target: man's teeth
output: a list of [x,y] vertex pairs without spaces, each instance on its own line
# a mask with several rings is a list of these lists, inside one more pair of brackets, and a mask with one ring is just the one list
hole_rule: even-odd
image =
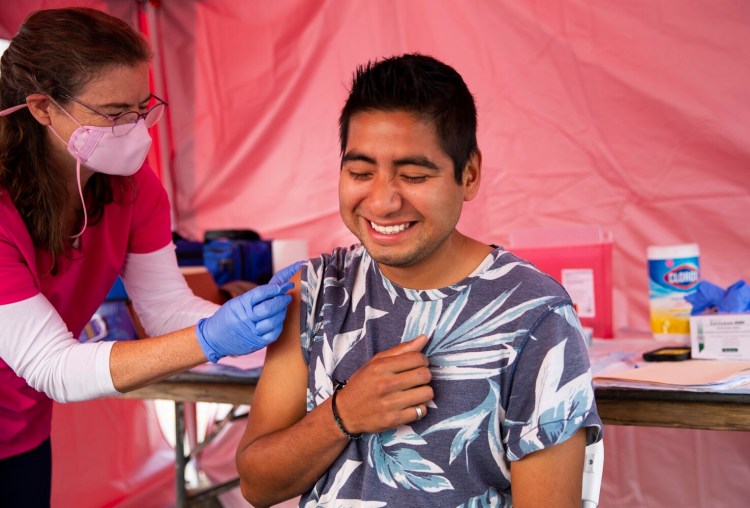
[[371,221],[371,225],[376,232],[383,234],[395,234],[401,232],[410,227],[411,223],[406,223],[398,225],[388,226],[381,226]]

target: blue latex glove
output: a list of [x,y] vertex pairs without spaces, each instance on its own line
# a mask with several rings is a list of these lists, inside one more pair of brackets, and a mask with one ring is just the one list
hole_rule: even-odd
[[721,301],[717,306],[718,312],[733,313],[741,313],[750,310],[750,286],[747,285],[744,280],[740,280],[727,289],[723,299]]
[[706,310],[716,308],[719,304],[724,296],[725,290],[722,288],[706,280],[702,280],[698,284],[695,292],[686,296],[685,300],[692,304],[691,315],[698,315],[702,313]]
[[197,325],[196,332],[200,346],[207,358],[214,363],[223,357],[247,354],[261,349],[277,339],[281,333],[287,307],[293,298],[285,293],[294,286],[289,280],[299,268],[302,263],[298,262],[275,274],[267,285],[259,286],[230,300],[220,307],[214,315],[200,320]]

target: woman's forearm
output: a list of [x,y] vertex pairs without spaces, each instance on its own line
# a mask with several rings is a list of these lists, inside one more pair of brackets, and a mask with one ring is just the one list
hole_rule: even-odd
[[206,362],[206,357],[201,348],[196,337],[195,327],[189,327],[184,329],[158,337],[142,339],[131,341],[119,341],[113,345],[110,355],[110,370],[113,384],[118,391],[122,393],[133,390]]

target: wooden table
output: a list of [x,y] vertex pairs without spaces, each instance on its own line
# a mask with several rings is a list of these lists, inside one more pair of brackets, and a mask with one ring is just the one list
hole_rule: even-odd
[[600,417],[605,424],[719,430],[750,431],[750,392],[729,393],[725,392],[695,392],[607,387],[595,387],[595,396]]
[[[690,392],[674,390],[654,390],[595,386],[595,396],[600,417],[605,424],[616,425],[721,430],[750,431],[750,392]],[[240,481],[236,479],[199,491],[189,492],[184,481],[185,466],[192,456],[185,453],[182,436],[186,433],[184,416],[185,404],[191,405],[198,402],[213,402],[246,405],[251,404],[261,368],[246,372],[241,378],[229,375],[186,372],[124,395],[129,398],[173,400],[175,402],[177,499],[177,506],[184,507],[204,500],[236,487]],[[207,443],[200,443],[200,449]]]
[[176,375],[162,381],[122,395],[127,398],[148,399],[160,399],[184,402],[204,402],[227,403],[235,405],[251,403],[260,373],[260,369],[255,369],[250,373],[241,377],[219,374],[220,375],[188,372]]
[[179,374],[162,381],[128,393],[123,395],[124,398],[173,400],[175,407],[175,448],[176,506],[182,508],[194,505],[205,506],[204,501],[215,498],[219,495],[238,486],[240,480],[237,478],[218,484],[190,490],[185,480],[185,472],[188,462],[196,458],[200,453],[218,434],[224,424],[233,419],[234,407],[229,415],[216,426],[213,433],[200,442],[191,442],[191,450],[186,453],[184,441],[186,436],[195,436],[195,429],[188,429],[186,425],[186,411],[192,412],[193,418],[189,420],[195,426],[195,402],[228,403],[236,406],[251,403],[259,377],[261,368],[246,370],[239,376],[220,374],[189,372]]
[[[750,392],[690,392],[674,390],[655,390],[608,387],[595,387],[595,394],[599,414],[605,424],[616,425],[647,426],[700,429],[750,431]],[[261,369],[257,369],[257,375],[250,375],[242,378],[220,375],[185,373],[130,393],[125,397],[148,399],[167,399],[182,402],[220,402],[234,404],[250,404]]]

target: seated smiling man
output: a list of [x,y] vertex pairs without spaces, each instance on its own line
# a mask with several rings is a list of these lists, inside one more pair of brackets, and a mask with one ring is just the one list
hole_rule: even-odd
[[585,445],[601,437],[601,422],[596,412],[589,362],[580,324],[565,290],[551,278],[502,248],[493,248],[460,233],[456,228],[463,204],[478,195],[482,158],[476,142],[476,110],[473,98],[457,71],[428,56],[410,54],[370,63],[358,69],[340,118],[341,162],[339,193],[341,217],[361,243],[309,261],[295,278],[296,288],[281,338],[268,348],[265,364],[237,456],[243,494],[255,507],[268,506],[301,494],[300,506],[434,507],[491,506],[580,507]]

